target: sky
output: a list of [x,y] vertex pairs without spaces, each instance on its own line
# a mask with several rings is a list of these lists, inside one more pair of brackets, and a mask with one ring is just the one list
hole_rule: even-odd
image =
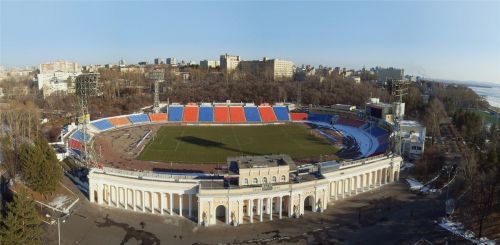
[[404,68],[406,74],[418,75],[430,78],[492,82],[500,83],[500,1],[481,2],[451,1],[349,1],[192,1],[182,2],[160,1],[18,1],[0,0],[0,64],[7,67],[16,66],[30,66],[61,59],[75,61],[81,64],[96,64],[117,63],[121,58],[132,64],[141,61],[152,62],[155,57],[175,57],[180,61],[217,60],[222,53],[239,54],[244,60],[257,59],[264,57],[292,60],[296,65],[307,64],[356,68],[380,66]]

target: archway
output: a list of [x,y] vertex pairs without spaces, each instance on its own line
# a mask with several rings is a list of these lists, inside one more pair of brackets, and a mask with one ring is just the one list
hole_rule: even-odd
[[222,222],[225,223],[226,221],[226,210],[225,206],[221,205],[219,205],[216,209],[216,218],[217,220]]
[[304,203],[304,210],[307,211],[313,211],[314,203],[314,198],[313,196],[309,196],[305,198]]

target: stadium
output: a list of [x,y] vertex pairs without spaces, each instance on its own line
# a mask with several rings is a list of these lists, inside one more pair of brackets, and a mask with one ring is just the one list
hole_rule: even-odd
[[227,103],[206,103],[172,104],[164,107],[160,113],[140,113],[99,119],[90,122],[86,128],[79,128],[70,134],[68,142],[69,148],[74,157],[81,160],[92,159],[94,164],[89,173],[89,200],[96,204],[138,212],[144,212],[160,215],[180,215],[206,226],[221,223],[236,225],[280,219],[284,217],[300,217],[309,211],[322,212],[333,201],[355,195],[397,180],[402,159],[391,152],[389,145],[393,125],[383,120],[370,117],[360,111],[338,110],[327,107],[310,107],[297,112],[291,112],[288,105],[282,104]]

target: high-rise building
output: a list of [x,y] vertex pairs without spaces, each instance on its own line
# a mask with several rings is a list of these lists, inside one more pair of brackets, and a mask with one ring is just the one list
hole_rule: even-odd
[[166,59],[166,63],[169,65],[177,65],[177,62],[175,57],[171,57]]
[[239,70],[242,72],[247,73],[264,76],[270,78],[274,80],[280,80],[289,79],[293,77],[293,62],[284,60],[276,59],[268,59],[264,57],[260,62],[260,60],[242,61],[239,64]]
[[155,59],[154,60],[154,64],[156,65],[165,64],[165,60],[162,58],[157,58]]
[[225,54],[220,56],[220,64],[221,70],[225,72],[229,72],[233,71],[237,69],[240,62],[240,56],[232,55],[228,55],[227,53]]
[[54,62],[39,64],[40,74],[37,75],[38,85],[38,89],[43,90],[47,89],[49,91],[44,91],[44,96],[47,96],[51,94],[55,91],[60,91],[67,92],[67,84],[65,84],[68,78],[77,76],[81,74],[81,67],[78,63],[74,62],[66,61],[56,61]]
[[219,61],[211,60],[204,60],[200,61],[200,67],[201,69],[205,69],[216,68],[220,66],[220,62]]
[[376,71],[377,79],[378,83],[385,85],[386,85],[389,80],[403,80],[404,78],[404,69],[400,69],[391,67],[388,68],[376,67]]

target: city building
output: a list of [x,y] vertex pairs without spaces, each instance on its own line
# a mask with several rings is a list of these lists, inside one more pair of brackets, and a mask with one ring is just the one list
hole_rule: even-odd
[[[280,155],[252,156],[229,157],[227,160],[228,166],[231,173],[230,175],[237,178],[239,186],[245,186],[266,184],[285,183],[289,181],[289,174],[290,170],[296,170],[295,164],[289,155],[282,154]],[[265,169],[265,171],[261,170]]]
[[165,60],[162,58],[155,58],[154,61],[155,66],[156,65],[165,64]]
[[401,142],[401,154],[405,159],[412,160],[418,159],[422,155],[424,151],[426,132],[426,128],[416,121],[402,120],[400,123],[400,130],[399,134]]
[[200,61],[200,68],[205,69],[215,68],[220,67],[220,61],[210,60],[204,60]]
[[169,57],[171,58],[167,58],[166,61],[167,64],[173,66],[173,65],[177,65],[177,62],[175,57]]
[[387,85],[387,82],[391,80],[403,80],[404,78],[404,69],[393,68],[393,67],[388,68],[376,67],[375,70],[377,77],[377,82],[382,85]]
[[284,60],[276,59],[267,59],[265,57],[261,60],[240,61],[238,68],[240,72],[246,73],[264,76],[270,78],[274,80],[284,80],[292,78],[294,74],[293,62]]
[[39,68],[40,72],[37,76],[38,89],[42,91],[44,97],[48,96],[57,91],[67,93],[73,93],[74,90],[67,91],[72,86],[67,84],[69,81],[73,81],[77,76],[81,74],[81,67],[78,63],[74,62],[66,61],[55,61],[55,62],[40,64]]
[[365,112],[367,116],[370,116],[374,118],[385,120],[392,123],[394,122],[394,114],[393,105],[391,104],[380,102],[381,101],[377,98],[370,98],[370,102],[366,104],[365,108]]
[[223,72],[229,72],[233,71],[237,69],[241,60],[240,61],[240,56],[232,55],[228,55],[227,53],[225,54],[220,56],[220,67]]

